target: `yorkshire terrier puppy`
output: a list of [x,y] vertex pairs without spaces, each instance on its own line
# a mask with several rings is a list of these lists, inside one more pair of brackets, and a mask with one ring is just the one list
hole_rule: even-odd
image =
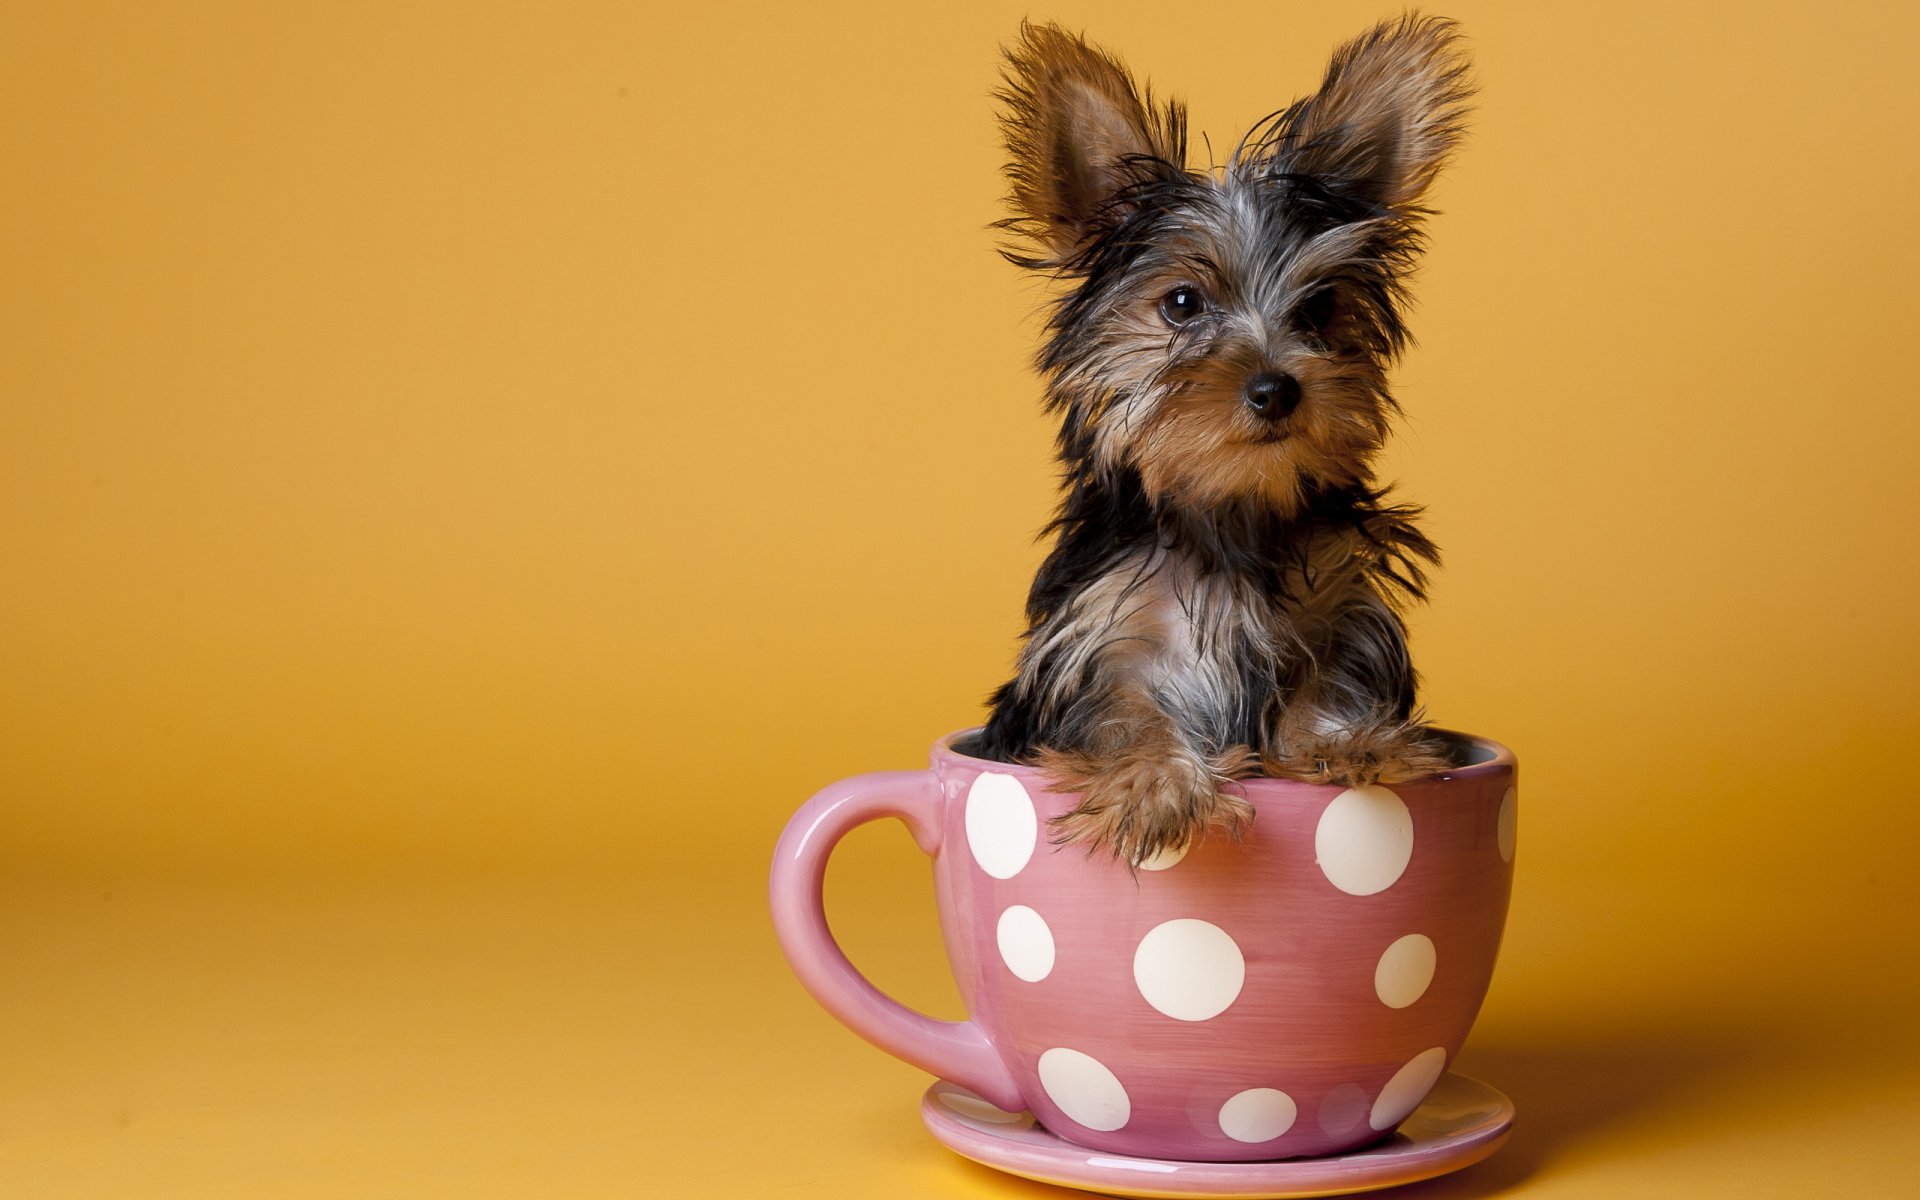
[[1060,429],[1065,496],[1049,531],[1056,540],[1032,586],[1016,676],[995,693],[979,753],[1048,767],[1084,799],[1056,824],[1055,835],[1138,864],[1216,827],[1236,832],[1252,812],[1230,783],[1258,773],[1350,785],[1406,779],[1446,766],[1443,744],[1421,722],[1399,606],[1420,599],[1437,549],[1413,524],[1419,510],[1386,502],[1370,468],[1396,410],[1385,372],[1408,341],[1406,280],[1422,246],[1423,196],[1461,136],[1472,85],[1452,22],[1411,15],[1369,31],[1335,52],[1319,90],[1256,125],[1219,167],[1188,168],[1183,105],[1156,106],[1116,59],[1055,25],[1027,26],[1007,56],[1003,119],[1015,216],[1000,224],[1023,240],[1009,260],[1064,281],[1038,361]]

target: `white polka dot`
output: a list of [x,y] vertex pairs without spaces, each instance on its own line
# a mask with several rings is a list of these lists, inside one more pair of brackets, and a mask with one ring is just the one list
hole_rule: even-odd
[[1318,822],[1315,845],[1317,862],[1328,880],[1341,891],[1358,896],[1372,895],[1387,889],[1400,878],[1410,861],[1413,845],[1413,830],[1410,812],[1398,796],[1384,786],[1372,785],[1345,790],[1330,803]]
[[1010,775],[984,771],[971,785],[966,802],[965,825],[969,846],[978,865],[989,875],[998,879],[1011,879],[1026,866],[1032,855],[1038,838],[1038,822],[1032,801],[1019,781]]
[[1269,1088],[1257,1088],[1240,1092],[1225,1103],[1219,1113],[1219,1126],[1230,1138],[1245,1143],[1262,1143],[1281,1136],[1291,1128],[1297,1116],[1297,1107],[1292,1098],[1282,1091]]
[[1037,911],[1025,906],[1015,905],[1004,911],[997,924],[997,944],[1003,961],[1015,976],[1027,982],[1037,982],[1046,978],[1053,969],[1056,953],[1055,942],[1050,928]]
[[1052,1048],[1040,1055],[1037,1066],[1042,1088],[1067,1117],[1090,1130],[1109,1131],[1121,1129],[1130,1119],[1130,1100],[1124,1088],[1111,1070],[1089,1055],[1069,1048]]
[[1343,1137],[1353,1132],[1367,1116],[1370,1108],[1365,1090],[1355,1083],[1345,1083],[1332,1088],[1323,1099],[1318,1112],[1318,1118],[1323,1132],[1332,1137]]
[[1137,865],[1139,869],[1147,871],[1163,871],[1176,865],[1186,856],[1191,843],[1174,848],[1166,848],[1141,861]]
[[1497,837],[1499,853],[1504,862],[1512,862],[1515,853],[1517,832],[1517,790],[1510,786],[1505,794],[1499,811],[1497,825]]
[[1387,1084],[1373,1105],[1369,1118],[1369,1126],[1376,1131],[1383,1131],[1398,1125],[1415,1111],[1443,1073],[1446,1056],[1444,1047],[1435,1047],[1419,1054],[1402,1067]]
[[1211,923],[1195,919],[1176,919],[1158,925],[1139,942],[1134,958],[1133,971],[1136,984],[1146,1001],[1159,1012],[1179,1020],[1200,1021],[1214,1017],[1230,1006],[1241,991],[1245,978],[1245,960],[1238,946],[1226,932]]
[[1412,1005],[1424,995],[1432,980],[1437,964],[1436,948],[1430,938],[1420,934],[1409,934],[1394,941],[1382,955],[1376,967],[1375,988],[1380,1000],[1390,1008],[1401,1009]]

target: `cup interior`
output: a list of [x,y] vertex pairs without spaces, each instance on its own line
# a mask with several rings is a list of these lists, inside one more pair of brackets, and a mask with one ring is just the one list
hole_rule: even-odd
[[[1434,728],[1431,732],[1440,739],[1446,748],[1450,770],[1459,770],[1496,761],[1502,756],[1502,749],[1495,743],[1456,731]],[[1003,766],[1018,765],[985,755],[979,748],[981,729],[975,728],[960,733],[945,741],[945,748],[957,755]]]

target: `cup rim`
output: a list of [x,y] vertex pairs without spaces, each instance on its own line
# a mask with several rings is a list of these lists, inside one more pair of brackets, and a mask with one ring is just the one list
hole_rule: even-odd
[[[1490,756],[1458,766],[1385,786],[1399,788],[1438,782],[1445,783],[1470,781],[1512,772],[1517,764],[1516,756],[1507,746],[1491,738],[1436,726],[1428,726],[1431,732],[1474,749],[1478,754]],[[977,757],[955,748],[955,743],[981,732],[985,726],[975,726],[947,733],[935,741],[931,748],[931,759],[936,763],[945,760],[980,770],[1013,775],[1027,781],[1041,781],[1047,776],[1042,769],[1031,765]],[[1297,793],[1301,791],[1335,793],[1348,790],[1345,785],[1312,783],[1307,781],[1257,776],[1236,781],[1251,797],[1266,793]]]

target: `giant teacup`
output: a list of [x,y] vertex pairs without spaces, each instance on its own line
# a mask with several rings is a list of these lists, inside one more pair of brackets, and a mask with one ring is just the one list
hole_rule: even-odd
[[[1385,1137],[1418,1106],[1465,1040],[1491,978],[1508,903],[1514,850],[1516,761],[1507,749],[1485,739],[1449,734],[1458,766],[1413,782],[1350,789],[1263,778],[1242,781],[1256,817],[1238,842],[1219,834],[1137,868],[1047,841],[1047,821],[1077,803],[1036,768],[973,758],[964,733],[935,743],[930,770],[861,775],[823,789],[791,819],[776,852],[771,897],[779,940],[800,980],[825,1008],[877,1046],[1009,1110],[1029,1109],[1054,1134],[1096,1149],[1144,1157],[1227,1161],[1333,1154]],[[945,1023],[905,1009],[866,982],[831,939],[820,902],[831,849],[855,825],[898,816],[932,860],[941,931],[970,1020]]]

